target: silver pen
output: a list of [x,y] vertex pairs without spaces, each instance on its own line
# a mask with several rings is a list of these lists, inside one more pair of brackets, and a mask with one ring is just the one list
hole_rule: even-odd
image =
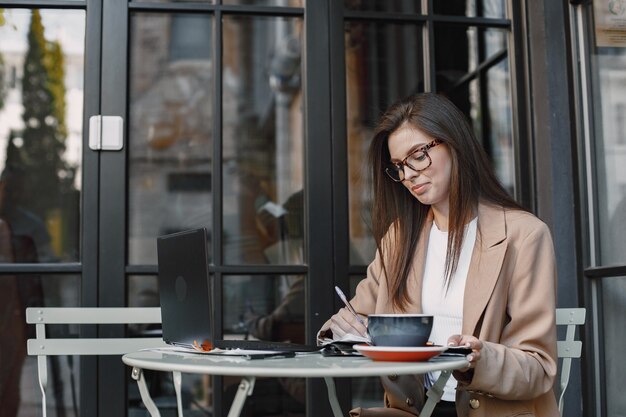
[[337,286],[335,286],[335,289],[337,293],[340,298],[344,303],[349,311],[354,315],[358,322],[362,324],[364,327],[368,327],[367,326],[363,320],[357,313],[349,302],[347,298],[341,289]]

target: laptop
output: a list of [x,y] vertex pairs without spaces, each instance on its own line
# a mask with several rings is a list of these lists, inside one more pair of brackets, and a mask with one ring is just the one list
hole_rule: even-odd
[[206,228],[198,228],[157,237],[158,278],[162,323],[163,341],[170,345],[193,348],[195,344],[201,345],[205,344],[222,349],[264,350],[282,352],[306,352],[319,350],[319,347],[293,343],[253,340],[219,340],[214,337],[212,298],[212,287],[209,280],[207,233]]

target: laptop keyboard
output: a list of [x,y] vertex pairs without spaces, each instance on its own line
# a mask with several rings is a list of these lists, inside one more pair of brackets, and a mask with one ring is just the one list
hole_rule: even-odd
[[319,347],[315,346],[285,342],[264,341],[258,340],[217,340],[213,343],[216,348],[227,349],[231,349],[260,350],[280,351],[291,352],[309,352],[319,350]]

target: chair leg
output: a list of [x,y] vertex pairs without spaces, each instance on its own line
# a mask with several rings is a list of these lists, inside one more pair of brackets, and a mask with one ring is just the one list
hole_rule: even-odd
[[182,404],[181,391],[182,377],[181,372],[178,372],[174,371],[173,373],[172,371],[173,377],[173,381],[176,395],[177,403],[178,415],[179,417],[183,417],[183,411]]
[[334,381],[332,377],[325,377],[324,379],[326,383],[327,387],[327,392],[330,405],[332,410],[335,417],[339,417],[343,416],[343,414],[336,395],[336,391]]
[[558,403],[559,413],[562,417],[563,415],[564,399],[564,395],[567,388],[571,369],[571,358],[564,358],[562,363],[561,376],[561,382],[560,386],[561,390]]
[[432,385],[426,394],[428,398],[421,411],[420,416],[423,417],[430,417],[436,405],[440,400],[443,394],[445,386],[448,380],[451,375],[451,371],[442,371],[439,377],[433,386]]
[[47,366],[47,356],[40,355],[42,356],[37,356],[38,370],[38,379],[40,390],[42,394],[42,413],[43,417],[47,416],[46,391],[48,379]]

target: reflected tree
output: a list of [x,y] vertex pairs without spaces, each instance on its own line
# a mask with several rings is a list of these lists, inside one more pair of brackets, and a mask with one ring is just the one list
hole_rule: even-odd
[[[4,102],[6,95],[6,73],[3,55],[0,52],[0,111],[4,106]],[[6,24],[4,16],[4,9],[0,9],[0,27]]]
[[0,52],[0,111],[4,106],[4,102],[6,95],[6,90],[5,67],[3,55]]
[[65,75],[63,53],[61,46],[58,42],[48,42],[45,38],[43,24],[39,10],[33,10],[27,38],[28,47],[25,58],[22,85],[22,96],[24,128],[22,132],[11,132],[11,138],[8,143],[6,167],[26,174],[23,179],[18,201],[11,201],[12,204],[19,205],[47,224],[56,254],[60,256],[66,247],[75,247],[69,240],[75,240],[76,231],[69,228],[78,212],[78,193],[74,186],[76,168],[68,164],[64,159],[66,147],[67,129],[65,119],[66,108],[64,79]]
[[48,76],[48,85],[52,98],[52,114],[56,121],[56,133],[57,137],[64,141],[68,133],[65,119],[66,109],[66,92],[64,80],[65,76],[65,68],[64,55],[60,44],[57,40],[46,43],[46,53],[44,56],[44,63]]

